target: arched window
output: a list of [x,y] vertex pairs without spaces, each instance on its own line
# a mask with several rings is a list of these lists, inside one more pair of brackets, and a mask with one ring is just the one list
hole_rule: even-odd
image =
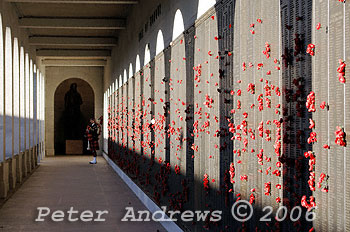
[[30,147],[33,147],[34,143],[33,136],[34,126],[33,119],[34,121],[33,113],[34,109],[33,100],[33,89],[34,89],[33,85],[34,75],[34,71],[33,60],[31,59],[30,58],[29,76],[29,91],[30,97],[29,95],[30,101],[29,106],[29,110],[30,116],[29,114],[30,126],[29,130],[30,132],[30,139],[29,144],[30,142]]
[[118,78],[116,78],[115,83],[116,91],[119,87],[118,80]]
[[126,69],[124,69],[124,82],[122,83],[126,83],[128,78]]
[[26,95],[25,93],[26,105],[26,137],[25,135],[26,141],[26,149],[29,149],[30,146],[29,141],[29,137],[30,119],[30,92],[29,94],[30,88],[30,68],[29,55],[27,52],[25,55],[25,81]]
[[[4,59],[3,55],[4,53],[3,40],[2,21],[2,17],[0,13],[0,102],[3,103],[4,101],[4,69],[3,65]],[[3,148],[3,123],[4,109],[4,105],[2,104],[0,104],[0,147]],[[1,154],[0,156],[0,160],[1,162],[4,158],[5,154]]]
[[38,91],[39,93],[38,86],[38,79],[40,75],[40,72],[38,68],[34,65],[34,83],[33,96],[34,110],[33,114],[34,122],[34,132],[33,130],[34,145],[37,145],[38,143]]
[[135,73],[139,72],[141,68],[140,62],[140,58],[138,54],[136,57],[135,69]]
[[163,34],[161,30],[159,30],[158,33],[157,37],[156,50],[156,54],[158,54],[164,50],[164,41]]
[[131,78],[132,77],[134,73],[133,72],[133,68],[132,63],[130,63],[129,68],[129,78]]
[[180,10],[178,9],[176,12],[174,20],[173,33],[172,40],[174,40],[183,33],[184,29],[184,23],[182,14]]
[[18,39],[14,37],[13,46],[13,97],[13,117],[14,115],[13,121],[14,119],[13,124],[14,128],[13,129],[14,154],[18,154],[19,152],[19,148],[20,144],[19,143],[20,139],[19,130],[20,120],[19,122],[20,112],[20,88],[19,83],[20,85],[19,66],[19,54]]
[[216,1],[214,0],[199,0],[198,4],[197,19],[199,18],[204,14],[212,7],[216,4]]
[[146,44],[145,51],[144,61],[144,65],[148,64],[150,61],[150,49],[149,44]]
[[119,79],[119,87],[123,86],[122,85],[122,80],[123,82],[122,77],[120,74]]
[[25,58],[24,49],[22,46],[20,49],[20,88],[19,86],[20,92],[20,127],[21,125],[20,133],[21,139],[20,150],[22,153],[25,149],[25,138],[27,136],[23,133],[25,133],[25,122],[26,114],[25,116],[26,111],[25,104],[26,99],[25,96]]
[[5,124],[6,132],[5,130],[6,142],[5,146],[6,150],[6,158],[12,157],[13,152],[12,145],[12,141],[13,131],[12,124],[13,110],[12,112],[13,107],[13,103],[12,99],[13,95],[12,86],[13,77],[12,56],[12,46],[11,29],[8,27],[6,27],[5,38],[5,121],[4,119]]

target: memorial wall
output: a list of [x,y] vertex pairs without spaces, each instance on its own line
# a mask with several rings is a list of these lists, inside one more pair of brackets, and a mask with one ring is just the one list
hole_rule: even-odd
[[[108,155],[158,206],[167,206],[169,210],[210,210],[223,210],[221,222],[207,220],[195,223],[180,220],[176,223],[186,231],[235,231],[239,230],[328,231],[332,230],[345,231],[350,229],[350,194],[350,164],[348,138],[347,134],[350,130],[350,92],[347,81],[348,74],[346,65],[350,59],[350,3],[335,0],[257,1],[239,1],[228,0],[219,2],[154,58],[139,71],[107,96],[108,120]],[[238,200],[248,200],[255,210],[252,218],[242,223],[232,218],[231,207]],[[268,213],[267,205],[271,211],[271,221],[260,220]],[[298,216],[298,209],[302,212],[298,220],[292,220]],[[287,209],[286,219],[280,220]],[[308,220],[314,213],[317,218]]]

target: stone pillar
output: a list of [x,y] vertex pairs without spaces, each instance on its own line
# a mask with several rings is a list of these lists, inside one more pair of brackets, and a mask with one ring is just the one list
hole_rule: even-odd
[[16,157],[15,157],[8,159],[9,161],[9,189],[11,190],[15,189],[17,180],[16,173],[16,168],[17,162]]
[[7,161],[3,161],[5,162],[0,163],[0,198],[6,198],[8,194],[9,188],[9,162]]
[[26,151],[22,153],[23,157],[22,155],[22,172],[23,178],[27,176],[28,170],[28,165],[27,167],[28,158],[27,153]]
[[36,154],[36,147],[34,146],[31,150],[31,169],[33,170],[36,166],[36,158],[35,160]]
[[31,173],[32,169],[31,163],[32,159],[31,158],[32,150],[30,149],[26,151],[27,161],[27,173]]
[[17,156],[16,161],[16,171],[17,183],[21,183],[23,178],[23,159],[24,155],[25,154],[21,153],[17,155],[15,157]]

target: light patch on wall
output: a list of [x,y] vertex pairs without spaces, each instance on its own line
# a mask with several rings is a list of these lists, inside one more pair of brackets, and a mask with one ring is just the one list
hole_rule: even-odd
[[127,72],[125,68],[124,71],[124,82],[122,83],[126,83],[128,79]]
[[6,138],[4,139],[6,140],[5,144],[6,156],[7,158],[12,157],[13,151],[12,141],[13,137],[13,129],[12,125],[13,111],[13,83],[12,50],[12,44],[11,29],[8,27],[6,27],[5,36],[5,116],[4,125],[6,129],[5,134]]
[[140,62],[140,58],[138,54],[136,57],[135,69],[135,73],[138,73],[136,72],[140,71],[141,67]]
[[25,78],[26,96],[25,95],[26,103],[26,117],[25,115],[26,121],[26,137],[25,135],[26,141],[26,149],[29,149],[29,126],[30,128],[29,122],[30,114],[29,110],[30,100],[30,95],[29,91],[30,89],[30,85],[29,78],[30,80],[30,75],[29,71],[30,71],[29,55],[27,52],[25,55]]
[[18,154],[19,153],[19,149],[20,143],[19,145],[20,137],[19,132],[20,128],[19,127],[20,123],[19,119],[20,115],[20,91],[19,86],[20,82],[19,69],[19,54],[18,39],[14,37],[13,46],[13,97],[13,117],[14,115],[13,122],[13,126],[14,150],[14,154]]
[[122,85],[122,76],[120,74],[119,79],[119,87],[123,86]]
[[132,63],[130,63],[129,68],[129,78],[132,78],[133,74],[133,68]]
[[145,51],[144,61],[144,65],[148,64],[150,61],[150,49],[149,44],[146,44]]
[[17,117],[19,116],[19,74],[19,58],[18,39],[16,38],[14,38],[13,53],[13,87],[14,93],[13,97],[14,101],[14,116]]
[[[11,29],[8,27],[6,27],[5,42],[5,114],[8,116],[12,117],[12,77],[13,73],[12,66],[12,46]],[[7,135],[10,136],[12,135]]]
[[203,15],[212,7],[216,4],[216,0],[199,0],[198,5],[197,19],[201,17]]
[[33,61],[34,60],[30,59],[30,65],[29,69],[30,81],[29,79],[30,87],[30,91],[29,89],[30,95],[30,102],[29,106],[30,112],[30,138],[30,147],[33,147],[34,145],[33,131],[34,127],[33,121],[34,117],[33,112],[34,114],[34,104],[33,106],[34,100],[34,82],[33,84],[34,78],[34,66]]
[[174,20],[173,33],[172,40],[174,40],[181,35],[184,31],[184,23],[182,14],[180,10],[178,9],[176,12]]
[[156,54],[157,54],[161,53],[164,49],[164,41],[163,34],[161,30],[159,30],[158,33],[157,37],[156,50]]
[[20,49],[20,88],[19,86],[20,92],[20,118],[21,122],[20,124],[21,130],[20,128],[21,140],[20,150],[22,153],[25,149],[25,138],[26,140],[25,131],[25,111],[26,113],[25,106],[25,100],[26,102],[25,95],[25,56],[24,49],[22,46]]

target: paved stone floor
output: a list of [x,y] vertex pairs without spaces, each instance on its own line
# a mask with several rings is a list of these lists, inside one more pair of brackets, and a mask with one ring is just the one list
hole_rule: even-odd
[[[98,157],[98,165],[89,165],[88,161],[92,158],[84,156],[61,156],[45,158],[38,169],[34,173],[8,201],[3,206],[0,210],[0,231],[9,231],[42,232],[47,231],[51,232],[58,231],[62,232],[69,231],[73,232],[102,231],[124,232],[131,231],[142,232],[165,231],[161,224],[154,222],[120,222],[126,212],[125,207],[133,206],[135,210],[147,210],[141,202],[105,161],[102,157]],[[37,207],[49,207],[51,211],[62,210],[66,212],[71,207],[81,212],[85,210],[90,210],[94,212],[97,210],[108,210],[110,213],[105,216],[106,222],[68,222],[67,212],[64,222],[53,222],[49,214],[44,222],[34,222],[38,215]]]

